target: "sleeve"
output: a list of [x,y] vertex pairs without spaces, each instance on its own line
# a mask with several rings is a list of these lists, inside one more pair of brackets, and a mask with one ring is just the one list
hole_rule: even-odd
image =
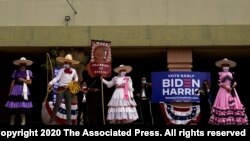
[[218,82],[221,83],[221,72],[218,72]]
[[78,76],[76,70],[74,68],[74,73],[73,80],[77,82],[78,82]]
[[11,76],[12,79],[15,79],[16,74],[16,70],[15,69]]
[[132,79],[129,77],[128,78],[128,87],[129,91],[133,92],[134,91]]
[[57,76],[48,83],[51,85],[52,85],[58,81],[59,81],[59,80],[61,77],[63,73],[63,69],[59,69],[61,70],[59,71]]
[[218,76],[221,76],[221,72],[218,72]]
[[30,78],[33,78],[33,73],[30,69],[28,72]]
[[115,85],[115,82],[117,78],[115,76],[114,79],[113,77],[111,81],[108,81],[103,78],[102,81],[105,85],[107,85],[108,88],[110,88]]

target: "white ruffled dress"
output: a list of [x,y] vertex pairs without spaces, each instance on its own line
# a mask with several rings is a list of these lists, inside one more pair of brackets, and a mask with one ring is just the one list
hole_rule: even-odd
[[130,77],[126,76],[114,76],[111,81],[107,81],[104,79],[103,78],[103,83],[107,85],[107,87],[111,88],[112,86],[116,86],[116,88],[112,95],[111,99],[108,104],[108,110],[107,119],[110,123],[114,124],[121,123],[129,123],[134,121],[138,119],[138,114],[136,108],[137,105],[133,97],[133,92],[134,90],[132,86],[132,81]]

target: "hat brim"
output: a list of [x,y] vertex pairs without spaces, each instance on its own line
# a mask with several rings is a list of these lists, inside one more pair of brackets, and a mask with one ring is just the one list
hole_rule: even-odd
[[29,60],[17,60],[13,61],[14,66],[15,65],[26,64],[26,66],[29,66],[33,64],[33,61]]
[[76,65],[80,63],[79,61],[66,59],[63,57],[57,57],[56,60],[57,61],[61,63],[68,62],[69,62],[73,65]]
[[114,72],[118,73],[122,70],[125,70],[126,73],[128,73],[132,71],[132,67],[130,66],[120,66],[116,68],[115,67]]
[[221,61],[217,61],[215,64],[216,66],[221,68],[223,64],[228,64],[230,68],[232,68],[236,66],[237,65],[236,62],[235,62],[231,60],[219,60]]

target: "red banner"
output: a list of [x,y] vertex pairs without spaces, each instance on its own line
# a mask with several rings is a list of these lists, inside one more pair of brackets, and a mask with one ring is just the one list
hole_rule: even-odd
[[92,50],[91,53],[91,59],[88,65],[88,71],[90,76],[94,77],[99,76],[108,77],[110,76],[112,72],[111,65],[111,43],[110,41],[96,40],[92,40],[91,43]]

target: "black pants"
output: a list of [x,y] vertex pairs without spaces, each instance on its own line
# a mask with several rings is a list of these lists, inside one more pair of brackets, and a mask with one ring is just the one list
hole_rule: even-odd
[[102,122],[102,108],[101,97],[101,93],[99,92],[88,92],[86,95],[86,101],[84,104],[82,101],[83,95],[84,94],[80,93],[77,95],[78,101],[78,113],[77,120],[78,126],[80,123],[82,118],[83,120],[83,124],[98,125],[104,124]]
[[88,111],[88,105],[86,101],[84,102],[82,101],[83,97],[83,94],[79,93],[77,96],[78,100],[78,110],[77,121],[77,125],[85,124],[89,124]]
[[144,100],[140,100],[139,103],[140,112],[141,122],[143,124],[153,124],[153,118],[151,106],[151,101],[148,99]]

